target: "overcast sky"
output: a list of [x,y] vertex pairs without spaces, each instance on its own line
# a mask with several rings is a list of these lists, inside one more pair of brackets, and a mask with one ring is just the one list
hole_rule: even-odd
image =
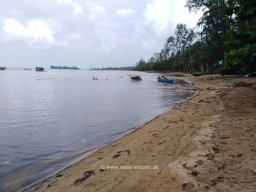
[[172,35],[177,24],[184,23],[191,27],[195,26],[199,16],[191,13],[184,6],[187,0],[140,0],[136,1],[118,0],[1,0],[0,13],[0,51],[1,59],[0,66],[15,67],[26,67],[58,65],[77,66],[87,69],[93,67],[108,67],[133,66],[140,58],[149,59],[155,52],[159,52],[168,36]]

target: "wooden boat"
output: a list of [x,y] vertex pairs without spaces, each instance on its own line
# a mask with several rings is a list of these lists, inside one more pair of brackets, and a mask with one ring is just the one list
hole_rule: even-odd
[[158,82],[169,83],[173,83],[174,79],[169,79],[164,76],[160,76],[156,79],[158,79]]
[[0,67],[0,70],[5,70],[7,68],[5,67]]
[[36,67],[36,71],[41,72],[45,71],[44,70],[44,68],[42,67]]
[[138,75],[134,75],[136,76],[130,76],[130,79],[132,80],[139,81],[143,79]]

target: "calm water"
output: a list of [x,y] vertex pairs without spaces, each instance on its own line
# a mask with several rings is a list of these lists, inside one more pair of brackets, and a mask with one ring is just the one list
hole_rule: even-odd
[[[144,79],[140,82],[131,82],[128,75],[135,72],[120,71],[91,71],[81,70],[77,71],[63,70],[49,70],[46,72],[41,72],[17,70],[7,70],[5,71],[0,71],[0,103],[0,191],[16,191],[57,171],[69,165],[76,158],[88,151],[104,145],[122,136],[133,128],[142,124],[156,116],[166,111],[176,104],[191,96],[193,90],[187,85],[174,84],[170,85],[158,83],[156,80],[157,74],[143,73],[136,72]],[[92,80],[92,76],[98,76],[98,81]]]

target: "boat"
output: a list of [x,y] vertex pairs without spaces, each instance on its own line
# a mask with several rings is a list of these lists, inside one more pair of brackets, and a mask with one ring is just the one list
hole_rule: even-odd
[[158,82],[169,83],[171,83],[175,80],[173,79],[169,79],[164,76],[160,76],[156,79],[158,79]]
[[5,70],[7,68],[5,67],[0,67],[0,70]]
[[42,67],[36,67],[36,71],[41,72],[45,71],[44,70],[44,68]]
[[138,75],[133,75],[135,76],[130,76],[130,79],[132,80],[139,81],[143,79]]

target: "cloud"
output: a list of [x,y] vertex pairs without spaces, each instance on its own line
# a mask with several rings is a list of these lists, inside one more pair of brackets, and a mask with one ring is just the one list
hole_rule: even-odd
[[[67,58],[71,50],[75,50],[76,56],[90,61],[91,65],[105,65],[113,65],[117,57],[122,58],[126,65],[133,65],[138,59],[151,57],[154,52],[160,51],[165,40],[173,33],[177,23],[184,23],[191,27],[197,20],[195,16],[191,15],[185,7],[186,0],[142,0],[138,1],[112,0],[105,1],[101,0],[46,0],[42,1],[28,0],[21,0],[15,1],[5,0],[1,0],[0,13],[0,38],[1,50],[11,47],[16,50],[24,48],[34,50],[34,48],[43,48],[51,57],[55,57],[54,51],[61,53],[55,56],[60,57],[65,53]],[[81,66],[89,62],[82,62],[81,58]],[[115,65],[121,64],[120,61]],[[107,59],[111,57],[111,61]]]
[[116,9],[116,14],[120,16],[129,16],[134,14],[135,12],[135,10],[131,9],[118,9],[117,11]]
[[174,24],[182,23],[186,24],[190,27],[195,27],[199,19],[202,15],[202,11],[198,11],[197,13],[189,12],[188,8],[185,7],[186,2],[184,0],[182,1],[177,1],[175,5],[175,9],[173,9],[173,14],[172,19]]
[[190,13],[187,7],[185,7],[186,3],[186,0],[151,0],[147,5],[145,10],[144,13],[145,19],[148,24],[152,29],[154,31],[157,33],[165,33],[168,31],[169,33],[174,31],[173,29],[175,28],[178,23],[188,24],[188,27],[195,27],[197,22],[201,16],[202,14],[201,12],[195,13]]
[[170,15],[171,11],[171,5],[169,0],[151,0],[151,2],[147,4],[146,9],[144,13],[145,17],[147,22],[151,24],[156,31],[163,31],[169,26],[171,19]]
[[76,1],[72,0],[56,0],[57,3],[60,4],[71,6],[73,9],[73,14],[75,15],[79,15],[83,14],[83,6]]
[[44,41],[48,43],[54,43],[55,41],[52,30],[50,28],[46,23],[40,20],[29,20],[26,24],[22,25],[20,21],[13,18],[7,18],[3,20],[4,24],[3,29],[7,36],[10,36],[15,38],[27,40],[32,45],[38,43],[36,42]]
[[87,2],[87,6],[89,10],[90,15],[89,16],[90,20],[93,21],[100,17],[105,15],[106,13],[106,9],[102,6],[99,5],[95,3],[89,2]]

